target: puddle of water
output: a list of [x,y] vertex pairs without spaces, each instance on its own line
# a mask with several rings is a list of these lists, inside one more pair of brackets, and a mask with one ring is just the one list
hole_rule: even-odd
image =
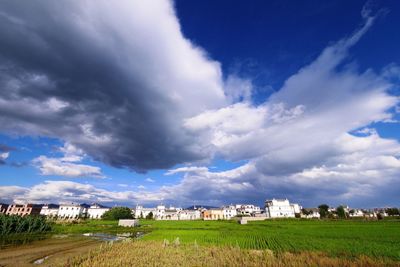
[[46,256],[46,257],[38,259],[33,262],[33,264],[38,265],[42,264],[45,260],[46,260],[51,256]]
[[94,239],[108,242],[121,241],[126,239],[137,238],[141,237],[143,234],[143,232],[137,232],[135,233],[119,233],[115,234],[103,233],[84,233],[83,236],[89,237]]

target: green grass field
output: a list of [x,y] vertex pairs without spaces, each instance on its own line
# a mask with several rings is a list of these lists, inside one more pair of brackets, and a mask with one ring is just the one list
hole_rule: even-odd
[[56,223],[52,225],[53,233],[60,234],[74,234],[93,233],[97,232],[108,233],[118,233],[131,232],[142,231],[142,229],[134,228],[130,228],[122,227],[118,226],[118,221],[106,220],[87,220],[77,223]]
[[347,220],[339,221],[295,220],[274,220],[251,222],[245,226],[233,221],[149,221],[143,220],[141,227],[150,231],[142,240],[166,240],[172,241],[178,237],[182,243],[192,243],[196,242],[200,245],[227,246],[235,246],[248,249],[269,249],[277,252],[282,251],[296,252],[307,251],[321,251],[331,256],[346,257],[353,257],[361,255],[365,255],[375,258],[389,258],[395,260],[400,260],[400,221],[355,221]]

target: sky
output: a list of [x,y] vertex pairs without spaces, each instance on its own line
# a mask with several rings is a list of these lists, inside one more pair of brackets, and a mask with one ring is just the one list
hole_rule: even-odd
[[400,50],[400,3],[396,1],[314,1],[244,1],[124,0],[113,2],[104,0],[60,1],[41,0],[33,2],[0,1],[0,202],[60,203],[65,202],[94,203],[132,206],[139,204],[150,206],[161,203],[181,206],[200,205],[216,206],[233,203],[251,203],[263,206],[265,199],[284,198],[309,208],[324,203],[334,206],[344,204],[362,208],[400,206]]

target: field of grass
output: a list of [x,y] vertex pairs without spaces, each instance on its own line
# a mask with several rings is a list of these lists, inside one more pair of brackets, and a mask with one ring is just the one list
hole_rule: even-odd
[[303,251],[314,252],[323,252],[330,256],[345,257],[349,258],[364,255],[374,258],[388,258],[393,260],[400,261],[400,221],[362,221],[340,220],[336,221],[300,220],[268,220],[264,221],[250,222],[246,225],[241,225],[233,221],[142,221],[142,228],[151,230],[142,240],[150,240],[161,241],[165,239],[171,241],[179,237],[181,243],[191,243],[195,242],[200,245],[225,246],[239,247],[243,249],[268,249],[279,253],[284,251],[298,253]]
[[[241,225],[234,221],[165,221],[141,220],[141,226],[133,228],[118,227],[118,221],[88,220],[77,223],[57,223],[53,225],[51,233],[62,236],[81,237],[83,233],[107,233],[142,232],[147,233],[137,241],[129,239],[122,242],[107,245],[103,244],[101,248],[93,248],[91,252],[85,255],[77,251],[64,252],[70,249],[68,242],[64,242],[65,248],[61,247],[51,255],[49,263],[54,264],[60,251],[69,257],[63,257],[62,266],[206,266],[383,266],[400,266],[400,221],[396,220],[389,221],[333,220],[294,220],[273,220],[250,222],[246,225]],[[9,247],[8,253],[17,253],[19,250],[17,246],[14,250]],[[36,243],[47,242],[54,242],[48,239]],[[31,258],[37,257],[31,253]],[[35,247],[34,243],[28,246]]]
[[146,230],[147,229],[130,228],[122,227],[118,226],[118,221],[106,220],[85,220],[79,223],[63,222],[59,222],[54,224],[52,228],[54,230],[51,232],[58,234],[73,234],[94,233],[98,232],[107,233],[112,233],[133,232]]
[[158,241],[140,241],[117,243],[104,246],[102,248],[92,251],[89,255],[75,257],[65,262],[60,262],[60,266],[78,266],[82,267],[101,266],[191,266],[208,266],[212,267],[217,266],[282,266],[296,267],[303,266],[327,266],[358,267],[389,266],[400,266],[395,261],[388,259],[376,259],[365,256],[360,256],[352,258],[336,257],[331,257],[319,252],[301,252],[297,253],[283,252],[279,253],[268,250],[259,250],[241,249],[237,247],[197,246],[196,243],[179,245],[175,244],[171,244],[167,246],[162,242]]

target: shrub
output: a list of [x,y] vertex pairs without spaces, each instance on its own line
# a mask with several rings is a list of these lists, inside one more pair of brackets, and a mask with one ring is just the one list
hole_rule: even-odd
[[153,214],[151,211],[146,217],[146,219],[153,219]]
[[127,219],[131,219],[133,218],[131,209],[127,207],[114,207],[112,208],[103,214],[102,219],[107,220],[112,220]]
[[329,206],[325,204],[323,204],[318,207],[319,209],[320,217],[323,218],[327,217],[329,213],[328,208],[329,210]]
[[0,214],[0,236],[5,236],[13,234],[26,233],[39,233],[46,232],[51,230],[51,223],[48,222],[45,217],[41,216],[25,216],[23,217],[15,215],[8,215]]

